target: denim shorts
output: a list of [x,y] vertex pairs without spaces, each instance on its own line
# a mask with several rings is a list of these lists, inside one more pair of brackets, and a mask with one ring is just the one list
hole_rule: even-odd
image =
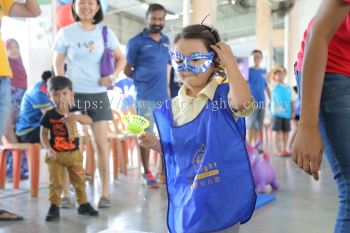
[[11,86],[10,79],[7,77],[1,77],[0,75],[0,97],[1,95],[0,102],[0,138],[6,133],[8,120],[11,108]]
[[[338,74],[326,73],[325,75],[320,104],[319,123],[319,127],[324,146],[324,153],[332,171],[334,180],[336,181],[339,201],[339,205],[334,233],[350,233],[350,132],[350,77]],[[296,72],[297,84],[300,95],[302,85],[300,72]]]
[[265,107],[256,107],[251,114],[246,117],[246,128],[249,129],[253,129],[257,131],[261,130],[263,127],[264,120],[265,114]]

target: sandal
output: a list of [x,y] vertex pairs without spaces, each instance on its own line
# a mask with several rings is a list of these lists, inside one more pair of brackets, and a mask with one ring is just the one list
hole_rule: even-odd
[[275,151],[275,156],[279,157],[283,157],[284,156],[284,152],[282,151],[277,151],[276,153]]
[[0,210],[0,221],[18,221],[23,220],[23,217],[13,213],[9,212],[5,210]]

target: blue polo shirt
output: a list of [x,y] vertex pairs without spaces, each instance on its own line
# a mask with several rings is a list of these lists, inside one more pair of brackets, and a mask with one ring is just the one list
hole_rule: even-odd
[[127,63],[134,67],[132,78],[134,79],[138,100],[150,100],[155,101],[167,99],[167,65],[170,64],[170,56],[168,51],[169,45],[169,38],[161,33],[161,38],[159,42],[150,37],[149,34],[143,31],[128,41],[126,51]]
[[265,102],[265,91],[267,84],[265,77],[266,73],[266,70],[261,68],[257,69],[250,67],[249,70],[249,75],[248,82],[252,96],[253,96],[256,102]]
[[27,90],[24,95],[21,104],[19,116],[16,123],[16,135],[21,136],[29,133],[39,127],[40,127],[40,121],[43,114],[41,111],[42,108],[46,108],[52,105],[52,103],[48,97],[45,83],[43,81],[39,81],[33,88]]

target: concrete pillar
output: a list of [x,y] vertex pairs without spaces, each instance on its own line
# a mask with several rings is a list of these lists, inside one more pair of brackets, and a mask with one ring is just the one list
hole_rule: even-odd
[[295,1],[295,4],[291,11],[285,16],[285,47],[284,45],[285,51],[285,62],[284,66],[285,66],[288,72],[288,81],[291,85],[295,85],[294,73],[294,69],[293,65],[297,59],[297,54],[300,48],[302,35],[303,33],[300,28],[301,14],[301,1]]
[[192,24],[199,24],[204,18],[204,17],[210,13],[213,13],[213,16],[209,16],[205,21],[204,24],[208,25],[209,26],[216,25],[215,18],[216,20],[216,0],[192,0]]
[[273,34],[272,20],[271,13],[271,5],[268,1],[264,0],[256,0],[256,48],[262,50],[264,57],[266,66],[268,69],[271,65],[272,57],[273,53],[272,48],[272,42],[271,37]]
[[191,5],[191,0],[183,0],[183,26],[185,27],[191,24],[191,9],[192,3]]

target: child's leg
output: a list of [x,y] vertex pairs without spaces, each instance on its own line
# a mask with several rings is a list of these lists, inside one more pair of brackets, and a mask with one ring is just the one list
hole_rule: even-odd
[[49,200],[51,204],[54,204],[58,206],[61,205],[61,196],[63,187],[64,167],[60,162],[61,158],[60,154],[58,152],[56,160],[52,160],[47,157],[49,156],[46,156],[45,161],[46,162],[48,166],[49,178]]
[[276,152],[279,153],[283,151],[283,132],[281,131],[276,131],[275,134],[275,144]]
[[291,123],[291,130],[288,143],[287,144],[287,150],[290,151],[292,150],[292,146],[294,142],[295,137],[297,132],[297,120],[293,119]]
[[74,186],[76,192],[76,196],[77,200],[80,205],[86,203],[87,203],[87,199],[85,189],[85,172],[83,168],[83,156],[79,150],[77,150],[70,153],[70,163],[67,167],[71,184]]
[[63,197],[69,198],[70,194],[69,196],[69,186],[70,184],[68,171],[65,167],[64,171],[63,190]]
[[291,130],[291,124],[290,119],[283,119],[283,125],[282,129],[283,133],[283,151],[287,152],[288,148],[288,144],[289,134]]
[[289,132],[283,132],[283,150],[286,151],[288,150],[288,146]]
[[273,132],[273,138],[275,149],[275,151],[276,155],[280,155],[283,149],[281,145],[282,135],[282,122],[281,118],[272,116],[274,117],[271,118],[271,129]]

